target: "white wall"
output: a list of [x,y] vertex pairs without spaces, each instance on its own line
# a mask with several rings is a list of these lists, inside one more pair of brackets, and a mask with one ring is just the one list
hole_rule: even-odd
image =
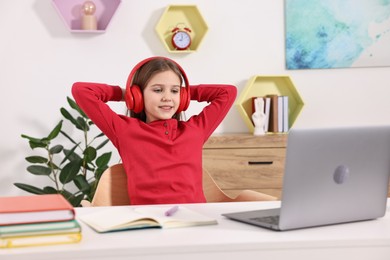
[[[34,185],[42,185],[44,177],[33,176],[25,170],[27,163],[23,158],[32,154],[25,139],[20,138],[21,133],[41,138],[48,133],[62,117],[58,111],[61,106],[67,106],[66,96],[70,96],[70,87],[74,81],[93,81],[124,85],[131,69],[137,62],[149,56],[164,55],[175,59],[184,67],[191,83],[234,83],[241,91],[249,78],[255,75],[289,75],[295,84],[305,102],[305,107],[296,122],[296,126],[324,126],[362,124],[389,124],[390,114],[389,96],[390,67],[291,71],[285,69],[284,50],[284,0],[199,0],[195,1],[177,0],[142,1],[138,0],[123,0],[107,31],[103,34],[76,34],[68,31],[49,0],[1,0],[0,5],[0,84],[2,95],[0,106],[1,115],[0,178],[0,196],[27,194],[13,186],[13,182],[30,182]],[[209,30],[199,50],[189,54],[171,54],[166,51],[155,32],[154,27],[168,4],[196,4],[209,25]],[[248,130],[234,107],[216,132],[244,132]],[[189,113],[196,113],[202,106],[192,105]],[[124,105],[116,105],[115,110],[124,111]]]

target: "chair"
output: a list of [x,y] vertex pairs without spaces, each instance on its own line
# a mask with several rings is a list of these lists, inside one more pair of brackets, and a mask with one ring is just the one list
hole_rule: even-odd
[[130,205],[130,202],[127,191],[127,177],[124,169],[122,164],[115,164],[104,171],[102,174],[95,192],[95,194],[91,202],[84,200],[80,203],[83,207],[90,206],[103,206],[126,205]]
[[[104,171],[101,177],[94,196],[91,202],[84,200],[80,203],[83,207],[92,206],[106,206],[127,205],[131,204],[127,191],[127,177],[122,164],[115,164]],[[207,202],[226,202],[249,201],[277,200],[276,198],[265,194],[249,190],[242,191],[237,197],[233,198],[230,197],[221,190],[209,174],[207,170],[203,169],[203,187],[205,196]]]

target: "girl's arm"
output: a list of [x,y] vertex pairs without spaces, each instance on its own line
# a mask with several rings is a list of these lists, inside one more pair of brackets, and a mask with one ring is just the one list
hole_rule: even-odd
[[231,85],[211,85],[201,84],[203,85],[191,86],[190,91],[191,100],[195,100],[199,102],[209,102],[210,104],[204,108],[200,114],[191,118],[198,126],[203,129],[204,135],[204,140],[205,142],[208,138],[223,120],[233,104],[235,100],[237,94],[237,90],[235,86]]
[[99,128],[113,143],[117,147],[117,141],[115,131],[114,123],[120,121],[121,116],[115,113],[106,103],[109,101],[123,101],[123,90],[118,86],[113,86],[105,84],[97,83],[79,82],[75,82],[72,87],[72,94],[76,102],[80,107],[87,115]]

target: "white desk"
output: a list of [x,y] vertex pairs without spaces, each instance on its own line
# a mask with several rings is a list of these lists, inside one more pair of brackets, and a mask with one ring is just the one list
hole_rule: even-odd
[[[248,259],[345,259],[363,260],[390,259],[390,209],[388,205],[386,217],[376,220],[299,230],[280,232],[273,231],[229,220],[221,216],[221,213],[276,207],[280,202],[243,202],[237,203],[188,204],[184,206],[218,219],[219,225],[172,229],[149,229],[99,234],[83,224],[83,240],[78,244],[12,249],[0,249],[0,260],[17,259],[41,260],[84,259],[135,259],[139,260],[150,259],[168,259],[172,260],[181,259],[222,259],[226,260],[231,259],[237,260]],[[97,208],[77,208],[77,216],[81,215]]]

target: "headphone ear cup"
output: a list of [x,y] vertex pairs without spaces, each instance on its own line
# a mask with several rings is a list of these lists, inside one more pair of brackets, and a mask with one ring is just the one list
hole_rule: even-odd
[[179,113],[186,110],[188,107],[190,103],[190,98],[189,94],[187,90],[187,88],[181,88],[180,93],[180,102],[179,106],[177,110],[177,113]]
[[125,101],[126,105],[129,110],[132,110],[134,105],[134,99],[131,92],[130,87],[127,87],[125,93]]
[[125,101],[128,109],[134,111],[135,113],[139,113],[143,110],[144,106],[143,98],[142,93],[139,86],[135,85],[133,85],[126,89],[125,96]]
[[131,88],[131,92],[134,99],[134,104],[133,111],[136,113],[140,113],[144,108],[144,103],[141,89],[140,88],[138,85],[133,85]]

